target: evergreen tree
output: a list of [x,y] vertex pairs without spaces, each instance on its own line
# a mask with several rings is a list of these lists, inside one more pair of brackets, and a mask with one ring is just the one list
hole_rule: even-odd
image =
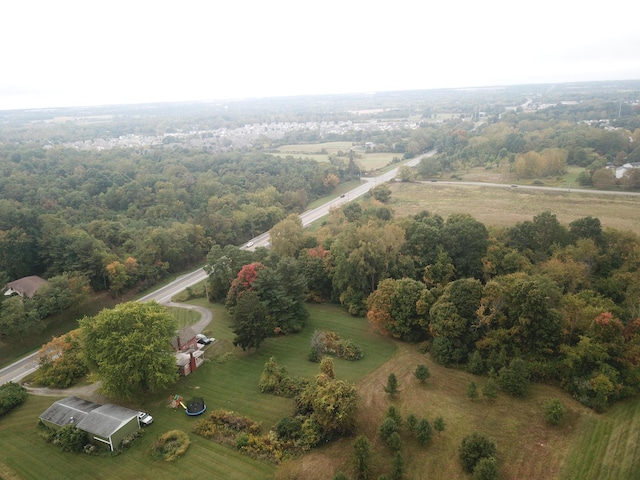
[[357,480],[367,480],[371,473],[371,469],[370,462],[372,453],[371,452],[371,446],[370,442],[366,436],[360,435],[355,440],[353,445],[355,458],[354,459],[355,466],[357,473]]
[[470,382],[467,387],[467,396],[471,401],[475,401],[478,397],[478,393],[477,386],[474,382]]
[[390,395],[392,395],[392,396],[397,394],[399,390],[398,381],[396,375],[393,373],[389,374],[387,385],[384,386],[384,391]]
[[430,371],[425,365],[421,364],[416,367],[416,370],[414,371],[414,375],[420,382],[420,383],[424,384],[429,377],[430,379]]

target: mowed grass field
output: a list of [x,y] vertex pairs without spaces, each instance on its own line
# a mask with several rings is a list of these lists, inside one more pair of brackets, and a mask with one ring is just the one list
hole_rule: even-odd
[[564,480],[599,479],[605,480],[628,479],[640,479],[640,451],[637,446],[640,441],[640,399],[630,399],[613,407],[604,415],[598,415],[592,414],[584,417],[577,427],[572,448],[561,477]]
[[[317,144],[296,144],[280,146],[274,154],[283,157],[290,155],[294,157],[307,157],[320,162],[329,162],[329,155],[334,155],[341,151],[347,154],[353,145],[352,142],[326,142]],[[355,160],[358,165],[362,168],[363,175],[367,172],[372,172],[385,167],[391,163],[395,157],[401,157],[403,154],[386,152],[379,152],[365,153],[364,150],[356,149],[358,156]]]
[[389,183],[392,191],[390,205],[398,216],[414,215],[424,210],[440,215],[445,218],[454,213],[467,213],[487,226],[509,227],[532,218],[542,212],[550,211],[556,215],[560,223],[567,225],[574,220],[587,216],[598,217],[603,227],[635,232],[640,234],[640,195],[613,195],[581,193],[574,190],[556,191],[546,191],[523,188],[505,188],[452,184],[441,181],[420,183]]
[[[210,306],[215,319],[204,332],[218,340],[206,349],[206,363],[194,374],[181,380],[169,391],[119,404],[151,412],[156,420],[128,451],[117,457],[97,457],[62,452],[39,437],[36,430],[37,418],[57,397],[30,396],[25,404],[0,420],[0,479],[99,479],[128,478],[161,480],[178,478],[311,480],[330,479],[340,470],[352,474],[353,438],[345,438],[320,447],[301,457],[276,466],[255,460],[191,433],[197,419],[168,407],[168,398],[178,393],[185,399],[202,395],[209,409],[224,408],[254,418],[267,430],[293,411],[293,400],[259,393],[257,383],[265,361],[272,356],[293,375],[311,378],[318,372],[318,365],[307,360],[311,337],[316,329],[332,330],[364,347],[365,359],[355,362],[334,359],[336,377],[356,384],[359,397],[358,432],[367,435],[374,447],[373,465],[376,475],[390,472],[392,454],[378,439],[377,430],[389,406],[394,405],[404,417],[411,413],[432,421],[439,415],[445,419],[447,429],[422,448],[406,434],[402,434],[406,479],[441,478],[467,478],[459,466],[458,449],[463,437],[475,431],[487,434],[497,445],[501,480],[529,479],[546,480],[565,479],[606,480],[637,478],[638,458],[635,447],[640,438],[640,402],[625,402],[600,416],[580,405],[563,392],[549,386],[535,384],[527,399],[514,399],[500,393],[495,401],[467,399],[466,392],[469,382],[474,381],[481,390],[486,379],[433,363],[428,355],[419,353],[416,345],[404,344],[379,335],[371,329],[366,319],[351,317],[338,307],[330,305],[309,305],[311,316],[308,326],[298,335],[267,339],[256,352],[245,352],[232,346],[233,334],[227,313],[221,305],[207,305],[203,299],[189,303]],[[172,464],[151,459],[151,447],[156,438],[172,428],[189,432],[192,443],[186,455]],[[570,411],[560,427],[547,426],[541,412],[542,403],[553,397],[560,398]],[[382,391],[390,373],[395,373],[400,383],[400,393],[392,398]],[[421,386],[413,376],[416,365],[423,363],[429,368],[432,377]]]
[[[192,427],[198,419],[186,415],[182,409],[176,410],[168,407],[168,397],[178,394],[187,400],[195,396],[203,396],[209,410],[220,408],[232,410],[261,422],[265,430],[269,430],[283,417],[293,413],[293,400],[260,393],[257,384],[265,362],[272,356],[293,375],[313,378],[320,366],[307,360],[311,337],[316,329],[334,330],[344,338],[352,338],[364,349],[366,356],[360,362],[334,361],[336,376],[355,383],[390,359],[398,347],[395,342],[377,335],[363,318],[353,318],[334,306],[310,306],[311,318],[305,330],[298,335],[269,339],[256,352],[243,352],[232,345],[233,336],[227,314],[222,306],[213,305],[214,322],[204,331],[218,340],[206,350],[206,362],[196,373],[179,381],[171,391],[118,404],[151,412],[155,420],[133,447],[117,457],[98,457],[60,452],[57,448],[44,442],[38,435],[36,428],[38,417],[57,397],[30,396],[25,404],[0,420],[0,479],[176,479],[273,479],[276,471],[276,466],[249,458],[233,450],[192,434]],[[150,453],[153,442],[162,434],[171,429],[180,429],[190,434],[192,444],[184,457],[172,463],[153,460]]]
[[[442,416],[447,427],[441,435],[436,434],[428,445],[421,447],[407,432],[400,434],[403,441],[402,455],[405,460],[405,479],[455,479],[470,478],[461,468],[458,453],[459,445],[464,437],[474,432],[483,433],[497,444],[500,480],[558,480],[574,441],[577,429],[583,418],[595,415],[561,391],[547,385],[534,385],[529,396],[523,399],[515,399],[500,393],[494,402],[483,398],[471,402],[465,393],[470,382],[475,382],[480,392],[486,379],[459,370],[446,368],[432,362],[429,356],[418,352],[415,345],[402,344],[392,359],[360,381],[357,386],[360,399],[358,430],[372,441],[374,478],[382,474],[390,475],[393,456],[389,449],[379,440],[377,431],[390,405],[394,405],[404,418],[412,413],[431,422],[438,416]],[[353,438],[345,438],[313,451],[301,458],[284,464],[278,470],[276,478],[280,480],[302,479],[311,480],[331,479],[333,474],[341,470],[355,478],[353,467]],[[568,410],[567,417],[559,427],[547,426],[540,408],[547,399],[560,398]],[[393,398],[382,391],[390,373],[395,373],[400,383],[400,393]],[[431,376],[423,386],[412,376],[418,363],[429,367]],[[602,477],[580,477],[595,480]]]

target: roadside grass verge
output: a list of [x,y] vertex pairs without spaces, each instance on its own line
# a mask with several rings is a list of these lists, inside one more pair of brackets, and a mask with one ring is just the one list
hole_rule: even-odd
[[637,446],[640,441],[640,400],[636,398],[625,401],[612,407],[610,411],[603,415],[592,414],[584,417],[576,430],[573,443],[560,479],[565,480],[606,480],[635,479],[640,478],[640,451]]

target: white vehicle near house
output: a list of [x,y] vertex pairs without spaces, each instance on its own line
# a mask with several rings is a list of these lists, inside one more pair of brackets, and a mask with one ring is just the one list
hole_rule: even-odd
[[140,423],[145,426],[147,426],[153,423],[153,417],[149,414],[145,412],[140,411],[138,414],[138,418]]
[[207,337],[206,335],[202,334],[196,334],[197,342],[198,343],[202,345],[208,345],[214,341],[215,339]]

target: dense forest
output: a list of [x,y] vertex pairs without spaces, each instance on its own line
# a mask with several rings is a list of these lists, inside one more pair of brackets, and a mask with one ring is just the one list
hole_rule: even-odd
[[[250,312],[256,326],[261,318],[282,319],[248,340],[238,326],[241,347],[256,347],[268,332],[295,333],[305,320],[299,299],[340,302],[352,315],[366,315],[380,332],[411,342],[424,342],[437,361],[485,372],[507,370],[514,359],[524,359],[531,379],[557,383],[588,405],[601,409],[617,399],[637,393],[639,292],[638,237],[627,232],[603,231],[598,218],[587,217],[561,226],[552,212],[540,212],[528,221],[504,230],[492,230],[465,214],[444,218],[427,212],[401,219],[385,203],[389,193],[381,184],[367,202],[352,203],[333,213],[313,236],[305,233],[294,214],[359,174],[358,158],[351,154],[325,162],[275,155],[278,144],[339,139],[367,146],[368,151],[400,153],[406,159],[435,148],[438,154],[399,172],[403,181],[450,176],[473,167],[506,171],[509,178],[541,183],[560,176],[571,166],[583,169],[577,181],[583,186],[608,189],[639,189],[640,168],[631,168],[617,178],[613,168],[640,161],[640,105],[637,85],[620,84],[557,88],[523,87],[502,90],[407,92],[337,98],[286,99],[212,106],[159,106],[0,113],[0,284],[31,274],[50,279],[48,288],[31,299],[0,298],[0,334],[10,336],[31,330],[45,316],[80,302],[89,290],[109,290],[113,296],[152,285],[168,275],[208,261],[211,300],[226,302],[237,319]],[[68,142],[126,135],[172,135],[191,130],[204,138],[211,129],[297,121],[295,128],[269,138],[269,131],[224,141],[227,151],[218,153],[169,141],[150,146],[70,148]],[[236,246],[271,229],[272,252],[239,250]],[[256,283],[251,296],[238,295],[238,273],[248,275],[243,285]],[[321,122],[346,122],[342,133],[322,133]],[[391,129],[398,118],[411,120]]]

